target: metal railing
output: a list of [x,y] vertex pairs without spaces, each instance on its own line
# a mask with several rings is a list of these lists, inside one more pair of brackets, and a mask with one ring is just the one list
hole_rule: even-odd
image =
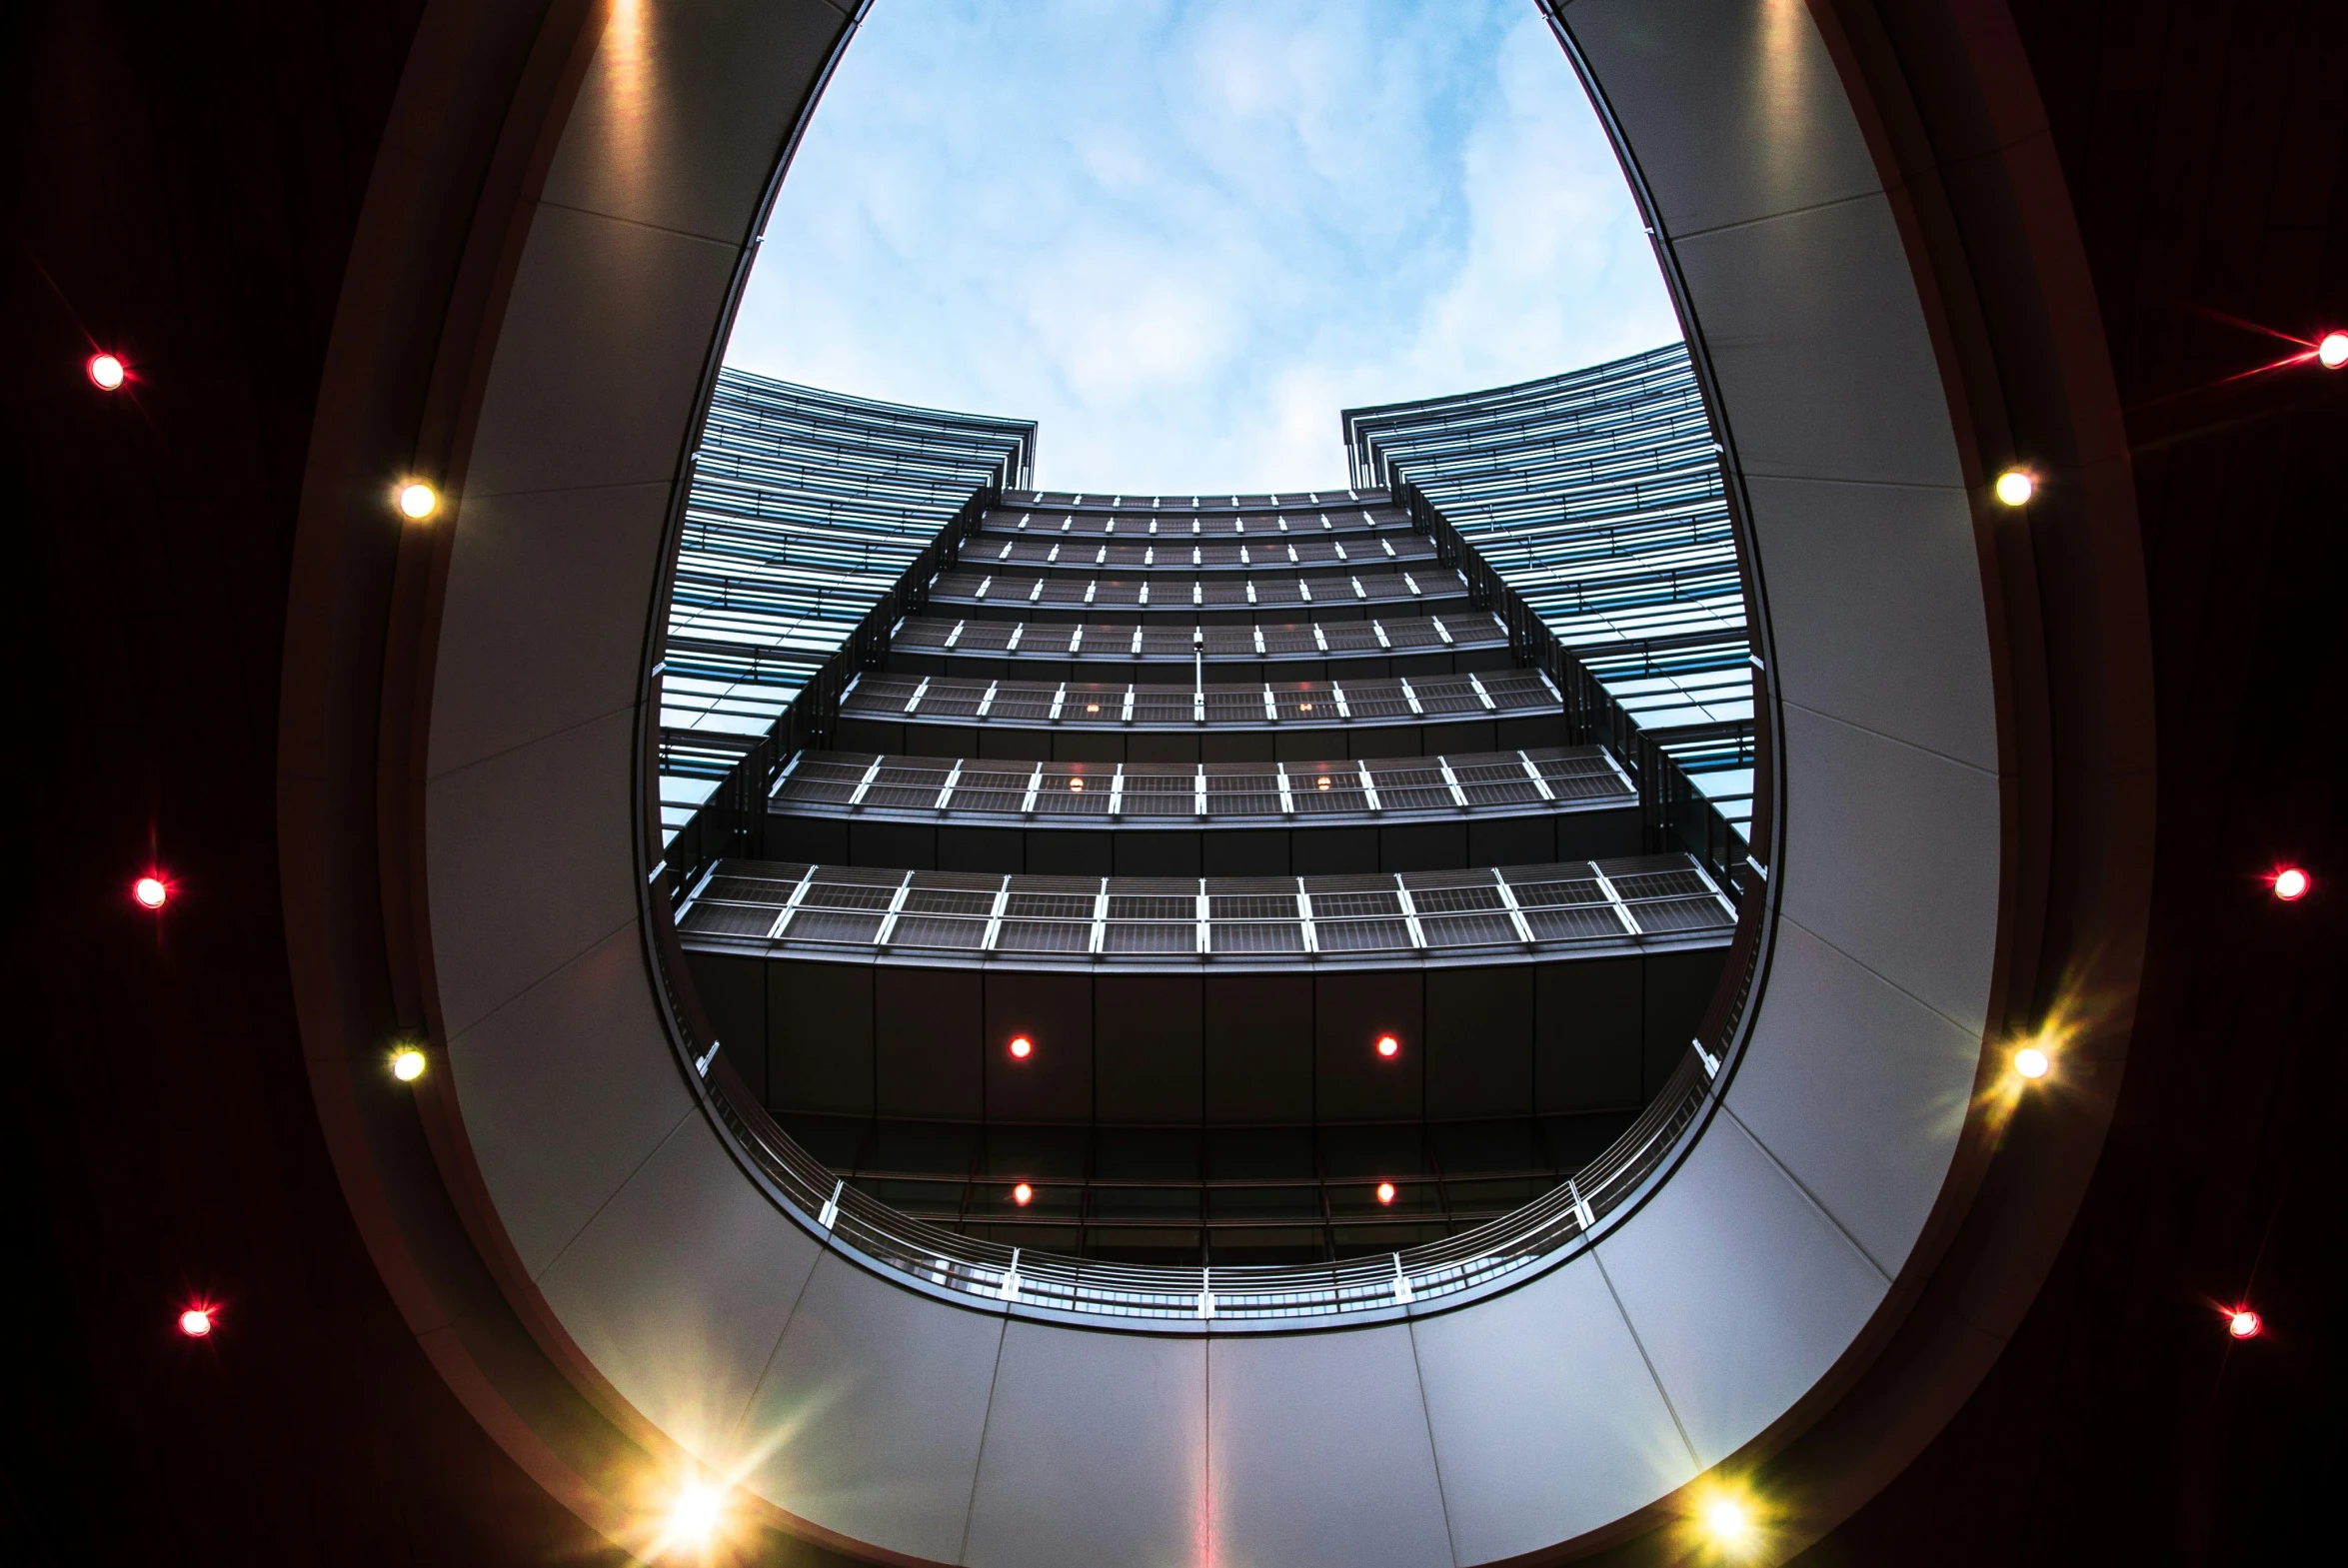
[[1545,1196],[1487,1224],[1417,1247],[1320,1264],[1181,1267],[1113,1263],[1023,1249],[968,1236],[913,1218],[860,1191],[774,1128],[763,1115],[744,1115],[715,1081],[709,1084],[712,1104],[746,1153],[786,1199],[838,1247],[936,1289],[994,1304],[1003,1310],[1076,1315],[1192,1331],[1207,1323],[1262,1324],[1373,1313],[1429,1304],[1493,1283],[1573,1249],[1652,1175],[1702,1109],[1711,1076],[1704,1059],[1691,1049],[1638,1120],[1602,1154]]
[[[1457,572],[1467,588],[1471,606],[1495,614],[1507,628],[1512,654],[1520,662],[1545,672],[1563,697],[1568,745],[1607,745],[1634,776],[1649,849],[1682,848],[1697,856],[1729,895],[1741,902],[1754,880],[1748,841],[1703,793],[1665,748],[1681,734],[1645,732],[1580,659],[1559,640],[1527,602],[1483,558],[1415,484],[1404,479],[1395,491],[1414,528],[1433,539],[1441,565]],[[1701,738],[1711,740],[1715,729],[1738,740],[1742,759],[1751,758],[1751,726],[1706,727]]]
[[[1121,1264],[1024,1250],[928,1224],[864,1193],[781,1132],[755,1103],[738,1104],[726,1070],[711,1075],[720,1042],[698,1038],[666,962],[660,975],[683,1046],[716,1114],[778,1195],[837,1248],[927,1287],[1012,1313],[1066,1314],[1189,1333],[1216,1323],[1267,1326],[1412,1309],[1491,1285],[1578,1249],[1607,1215],[1635,1197],[1703,1111],[1719,1059],[1694,1041],[1655,1098],[1615,1144],[1547,1194],[1493,1221],[1421,1246],[1320,1264],[1186,1267]],[[725,857],[764,858],[769,798],[788,759],[831,738],[851,683],[886,660],[894,627],[927,604],[931,584],[953,564],[999,493],[989,486],[975,494],[797,697],[769,734],[747,750],[672,842],[662,866],[674,907]],[[1684,775],[1413,485],[1397,496],[1481,605],[1501,617],[1518,658],[1545,671],[1562,695],[1572,741],[1607,744],[1636,774],[1649,834],[1677,835],[1733,897],[1745,886],[1746,846]]]

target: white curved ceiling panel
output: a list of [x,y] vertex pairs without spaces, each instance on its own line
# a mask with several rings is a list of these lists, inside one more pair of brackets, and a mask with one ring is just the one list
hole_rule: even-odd
[[1596,1255],[1665,1396],[1699,1461],[1707,1467],[1731,1455],[1778,1419],[1833,1365],[1884,1297],[1889,1281],[1731,1117],[1716,1117],[1681,1169],[1634,1218],[1601,1241]]
[[[469,1126],[477,1164],[525,1269],[535,1278],[694,1107],[671,1061],[641,1049],[644,1038],[662,1028],[644,981],[642,934],[633,920],[448,1042],[449,1070]],[[502,1129],[536,1125],[544,1118],[546,1130],[528,1139],[501,1134]]]
[[[964,1560],[975,1568],[1090,1568],[1107,1561],[1139,1568],[1185,1568],[1209,1560],[1205,1430],[1207,1350],[1204,1339],[1089,1332],[1018,1321],[1009,1325],[996,1378]],[[1082,1518],[1088,1528],[1071,1531],[1069,1521]]]
[[1412,1326],[1452,1535],[1461,1563],[1483,1563],[1513,1557],[1599,1528],[1686,1483],[1699,1469],[1593,1257],[1583,1257],[1469,1312],[1442,1314]]
[[879,1279],[832,1253],[825,1253],[790,1317],[737,1441],[739,1463],[753,1463],[745,1483],[780,1506],[821,1526],[896,1551],[938,1561],[958,1561],[977,1473],[1005,1320],[993,1314],[947,1306]]
[[694,1454],[721,1470],[734,1467],[751,1399],[819,1254],[817,1245],[748,1181],[708,1124],[696,1115],[681,1123],[539,1277],[540,1289],[578,1346],[631,1405]]

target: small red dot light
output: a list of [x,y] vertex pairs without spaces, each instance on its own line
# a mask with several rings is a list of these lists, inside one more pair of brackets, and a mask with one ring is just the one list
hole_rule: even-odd
[[1389,1059],[1397,1056],[1400,1048],[1399,1040],[1394,1034],[1381,1034],[1376,1040],[1374,1048],[1379,1057]]
[[86,374],[93,385],[102,390],[110,392],[121,388],[127,378],[126,367],[118,357],[110,353],[101,352],[92,355],[86,362]]
[[1396,1187],[1391,1181],[1379,1183],[1375,1190],[1377,1201],[1382,1205],[1390,1205],[1396,1197]]
[[132,893],[135,901],[147,910],[159,910],[167,903],[171,890],[162,879],[153,875],[139,877],[133,884]]
[[208,1336],[213,1327],[212,1311],[205,1307],[190,1307],[178,1315],[177,1327],[188,1338],[200,1338]]
[[1031,1185],[1023,1181],[1019,1183],[1013,1188],[1012,1195],[1015,1204],[1022,1206],[1028,1205],[1033,1198],[1034,1192]]
[[2263,1331],[2263,1320],[2256,1311],[2246,1308],[2239,1308],[2228,1314],[2227,1328],[2230,1335],[2237,1340],[2246,1340],[2257,1336]]
[[1034,1048],[1033,1040],[1024,1035],[1017,1035],[1009,1043],[1009,1051],[1013,1058],[1023,1061],[1032,1055]]
[[2286,867],[2275,874],[2272,879],[2273,893],[2279,900],[2294,901],[2302,897],[2311,889],[2311,879],[2306,871],[2297,867]]

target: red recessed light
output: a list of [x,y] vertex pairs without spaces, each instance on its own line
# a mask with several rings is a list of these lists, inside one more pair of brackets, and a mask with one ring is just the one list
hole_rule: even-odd
[[139,905],[148,910],[160,910],[168,901],[171,892],[168,884],[158,876],[150,874],[138,878],[132,886],[132,896]]
[[211,1333],[214,1325],[212,1309],[206,1306],[194,1306],[181,1311],[176,1324],[184,1336],[191,1338],[203,1338]]
[[2227,1316],[2227,1331],[2236,1340],[2245,1340],[2256,1337],[2263,1331],[2263,1320],[2259,1313],[2246,1307],[2233,1309]]
[[1027,1035],[1018,1035],[1013,1037],[1009,1043],[1009,1052],[1014,1059],[1025,1060],[1033,1054],[1034,1042]]
[[1377,1055],[1382,1058],[1390,1059],[1398,1055],[1401,1044],[1395,1035],[1388,1033],[1377,1037],[1374,1047]]
[[2312,883],[2309,874],[2296,866],[2284,868],[2275,873],[2271,880],[2274,895],[2282,901],[2294,901],[2302,897],[2310,890]]
[[2325,334],[2318,342],[2316,354],[2320,364],[2326,369],[2338,369],[2348,364],[2348,332],[2334,331]]
[[1030,1184],[1024,1181],[1015,1185],[1012,1191],[1013,1202],[1020,1206],[1025,1206],[1030,1203],[1034,1195],[1034,1190]]
[[86,374],[93,385],[102,390],[111,392],[120,389],[127,379],[127,371],[123,362],[113,353],[99,352],[90,356],[85,365]]
[[1377,1201],[1382,1205],[1390,1205],[1395,1199],[1397,1190],[1393,1182],[1387,1181],[1378,1184],[1375,1190]]

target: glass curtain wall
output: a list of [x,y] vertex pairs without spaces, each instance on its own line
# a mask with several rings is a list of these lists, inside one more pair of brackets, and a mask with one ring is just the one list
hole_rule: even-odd
[[674,835],[744,750],[766,735],[807,680],[978,488],[1031,489],[1038,431],[1034,422],[907,407],[822,391],[728,368],[721,371],[695,463],[670,609],[661,684],[661,784],[664,835]]
[[1753,693],[1744,603],[1718,455],[1686,348],[1676,344],[1566,374],[1481,392],[1347,411],[1342,415],[1353,484],[1367,488],[1414,482],[1436,506],[1741,830],[1751,811]]

